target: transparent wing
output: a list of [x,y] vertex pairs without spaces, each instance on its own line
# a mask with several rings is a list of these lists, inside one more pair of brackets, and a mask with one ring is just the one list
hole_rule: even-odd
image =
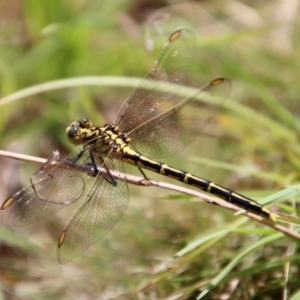
[[115,171],[120,172],[121,180],[119,178],[114,184],[107,178],[100,176],[96,177],[92,184],[90,189],[84,200],[71,219],[60,236],[58,244],[58,259],[60,263],[66,263],[72,260],[81,254],[91,246],[98,241],[112,229],[115,224],[123,214],[127,207],[129,199],[129,192],[127,184],[125,181],[125,172],[122,161],[116,159],[105,159],[106,170],[115,170],[111,172],[112,177]]
[[210,120],[224,101],[229,96],[231,89],[231,82],[227,79],[223,78],[219,78],[214,80],[205,86],[196,94],[184,100],[177,105],[136,128],[130,134],[133,140],[132,144],[136,150],[151,158],[160,158],[172,155],[182,150],[194,139]]
[[[186,29],[182,29],[175,32],[170,36],[158,60],[152,69],[141,82],[137,88],[133,90],[133,91],[121,108],[117,117],[114,123],[121,126],[123,132],[128,132],[150,119],[157,114],[157,109],[173,98],[178,92],[181,86],[186,80],[190,69],[194,60],[196,48],[196,44],[195,37],[192,31]],[[174,84],[166,90],[167,82]]]
[[25,225],[46,217],[60,210],[64,205],[69,204],[81,198],[85,191],[86,183],[90,177],[86,173],[80,171],[74,167],[75,161],[78,166],[82,165],[87,166],[91,165],[91,160],[89,151],[83,152],[78,148],[68,156],[53,166],[52,162],[56,160],[51,157],[46,162],[35,174],[31,179],[32,184],[27,188],[25,188],[16,193],[5,201],[0,208],[0,222],[12,227]]

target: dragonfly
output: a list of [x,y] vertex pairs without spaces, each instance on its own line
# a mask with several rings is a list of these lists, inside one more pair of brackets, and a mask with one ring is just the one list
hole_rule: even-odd
[[[114,226],[126,210],[129,200],[129,189],[126,180],[125,163],[138,167],[146,179],[143,169],[169,177],[209,193],[266,219],[275,221],[276,215],[257,202],[236,192],[182,170],[177,169],[157,160],[177,153],[184,149],[199,133],[212,118],[232,91],[230,79],[222,78],[214,79],[195,94],[178,102],[180,88],[186,81],[196,55],[196,39],[194,33],[187,29],[180,29],[171,34],[158,59],[150,71],[129,96],[120,109],[113,123],[95,127],[90,120],[86,118],[71,123],[66,130],[68,141],[77,146],[73,152],[53,165],[46,164],[32,177],[30,186],[19,191],[5,201],[0,208],[0,222],[12,227],[22,226],[51,215],[67,205],[80,201],[77,209],[59,236],[57,248],[58,261],[63,264],[73,260],[106,235]],[[118,179],[115,172],[120,174]]]

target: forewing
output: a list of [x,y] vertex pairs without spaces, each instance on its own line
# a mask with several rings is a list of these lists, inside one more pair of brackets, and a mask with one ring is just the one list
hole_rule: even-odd
[[211,119],[227,97],[229,96],[231,89],[231,82],[227,79],[223,78],[219,78],[214,80],[199,90],[199,92],[181,102],[176,106],[159,115],[138,127],[130,134],[133,140],[132,146],[144,155],[151,158],[160,158],[172,155],[184,149],[199,133]]
[[[114,123],[120,125],[122,132],[129,132],[136,127],[150,119],[158,113],[158,109],[170,100],[175,96],[186,79],[195,57],[196,46],[195,37],[192,31],[186,29],[182,29],[175,32],[170,36],[169,40],[164,47],[158,60],[154,66],[138,86],[130,95],[122,107]],[[167,86],[167,81],[173,85]]]
[[66,263],[72,260],[81,254],[108,233],[123,214],[128,205],[129,197],[129,192],[127,184],[125,181],[125,171],[123,167],[123,163],[119,160],[115,159],[105,159],[106,170],[115,170],[111,172],[112,177],[115,171],[120,172],[121,181],[114,179],[115,185],[113,183],[110,178],[106,178],[102,176],[97,176],[92,183],[91,187],[83,202],[79,207],[60,236],[58,244],[58,259],[60,263]]
[[[91,164],[89,153],[87,151],[82,154],[79,148],[68,156],[60,161],[50,157],[46,163],[39,169],[31,179],[31,185],[19,191],[5,201],[0,208],[0,223],[10,226],[22,226],[46,217],[58,211],[65,205],[78,200],[84,194],[86,183],[89,177],[85,172],[79,171],[74,167],[74,163],[87,166]],[[51,163],[56,161],[54,167]]]

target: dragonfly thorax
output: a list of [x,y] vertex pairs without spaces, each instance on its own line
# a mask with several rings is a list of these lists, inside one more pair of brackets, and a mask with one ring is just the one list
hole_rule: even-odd
[[66,130],[67,135],[69,142],[75,145],[84,145],[89,146],[93,145],[93,148],[98,150],[101,153],[105,153],[104,149],[108,150],[112,150],[116,153],[120,153],[122,149],[126,146],[131,142],[131,138],[125,133],[121,131],[117,125],[112,124],[108,124],[98,127],[92,126],[92,122],[88,119],[83,119],[78,121],[73,122]]

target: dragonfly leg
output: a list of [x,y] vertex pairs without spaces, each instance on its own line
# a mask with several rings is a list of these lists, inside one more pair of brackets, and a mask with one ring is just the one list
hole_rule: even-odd
[[142,169],[138,167],[139,170],[143,176],[145,180],[149,180],[149,178],[148,178],[143,170],[144,169]]
[[[98,155],[97,154],[97,158],[101,164],[101,165],[105,170],[105,171],[108,176],[108,179],[107,176],[104,176],[104,179],[108,182],[114,186],[117,186],[117,182],[107,167],[102,156]],[[94,166],[97,171],[97,167],[96,160],[92,152],[90,152],[90,157],[92,162],[93,168]]]

